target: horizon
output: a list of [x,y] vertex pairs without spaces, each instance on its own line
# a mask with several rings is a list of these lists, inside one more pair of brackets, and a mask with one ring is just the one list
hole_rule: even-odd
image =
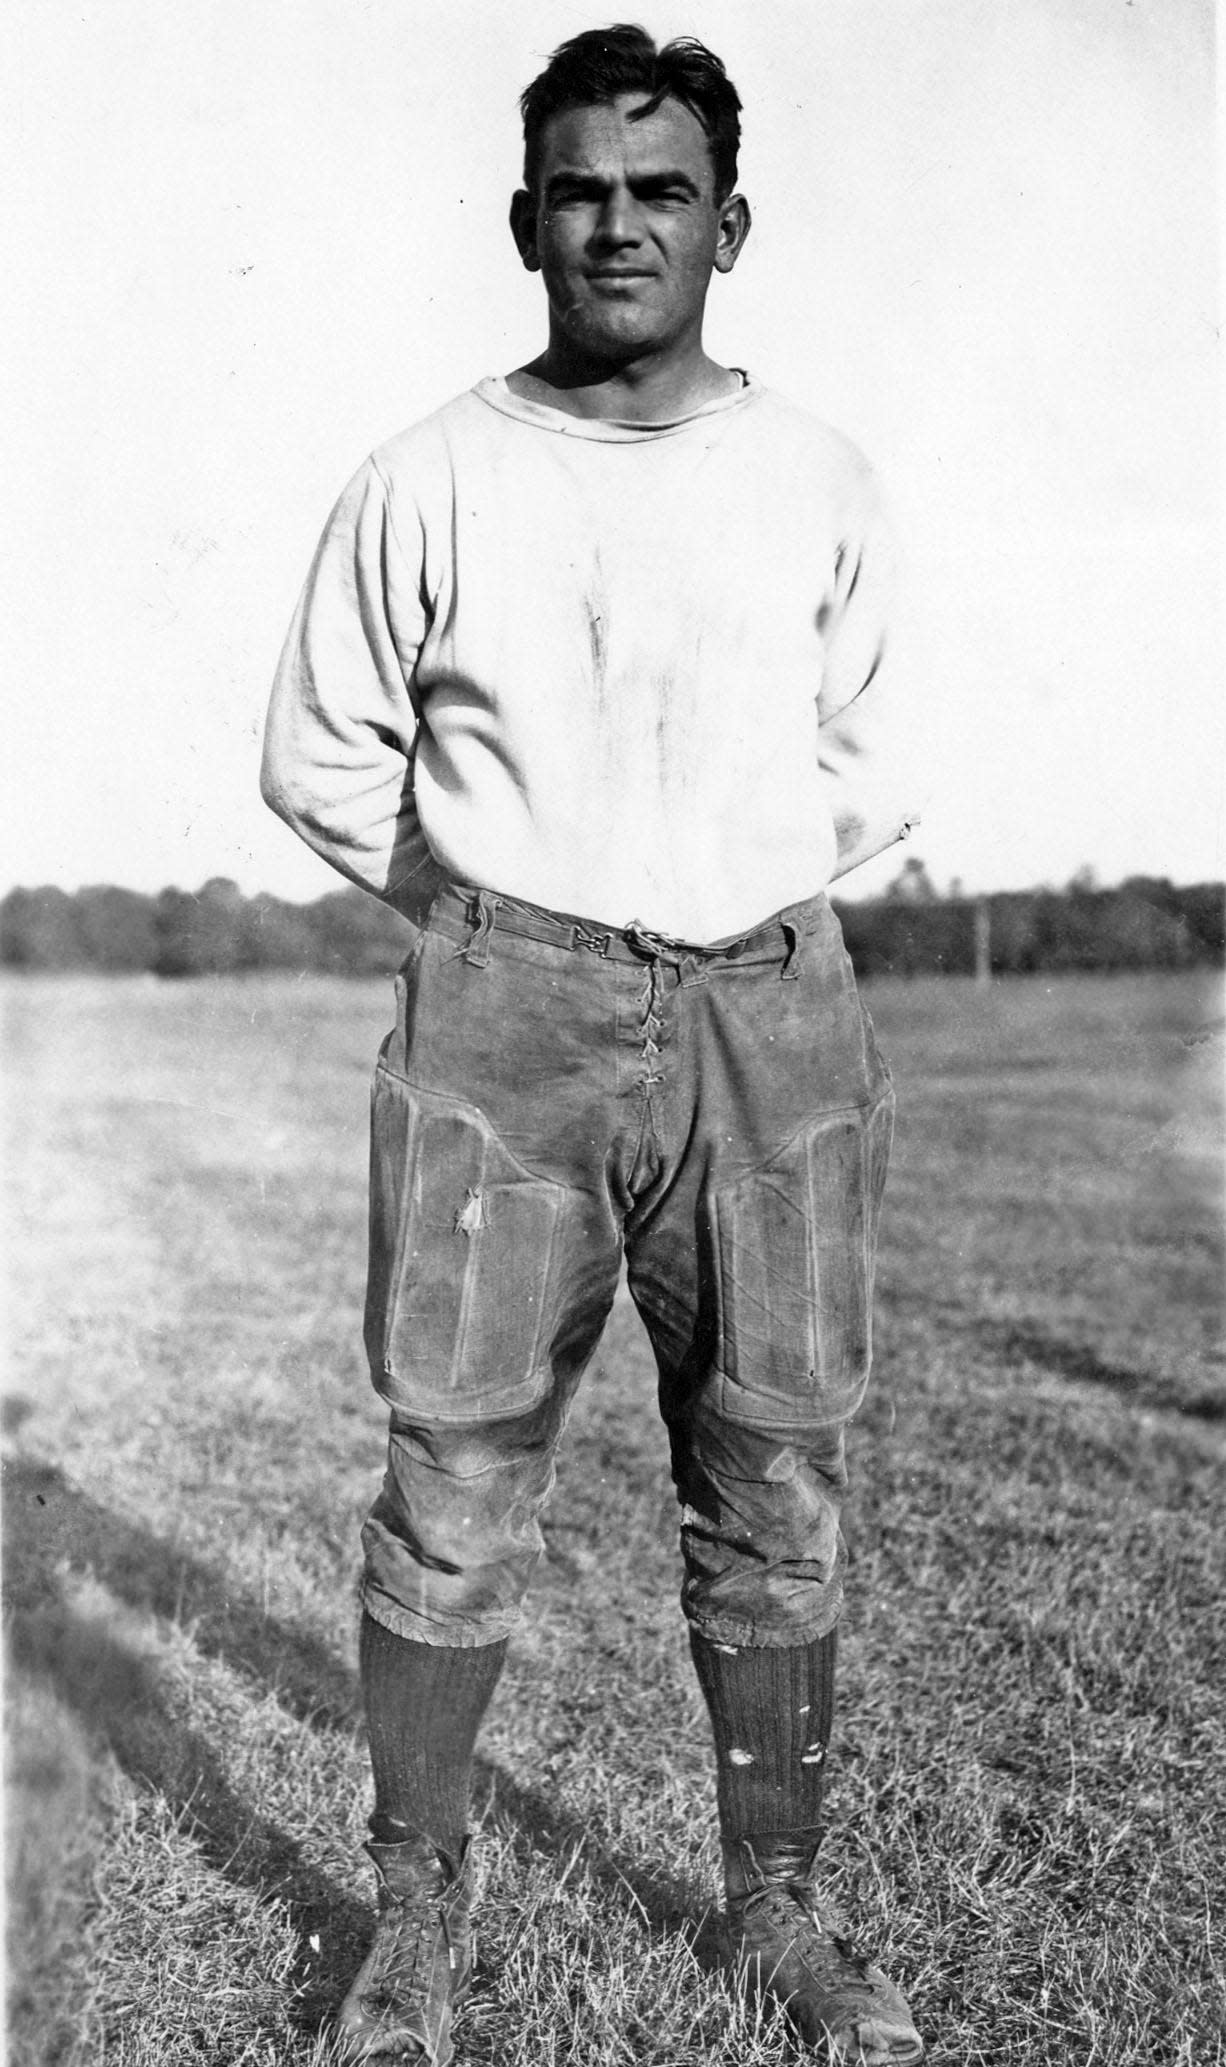
[[[234,889],[248,902],[264,897],[303,909],[328,896],[346,892],[364,897],[403,918],[397,907],[329,868],[323,888],[303,896],[288,895],[260,884],[248,890],[233,877],[215,873],[194,886],[169,880],[149,888],[107,878],[87,880],[70,885],[53,881],[13,882],[0,892],[0,908],[13,894],[34,895],[53,889],[68,898],[104,891],[115,891],[153,901],[165,893],[195,898],[216,885]],[[1226,873],[1179,880],[1149,871],[1137,871],[1113,881],[1102,880],[1090,865],[1083,866],[1062,884],[1046,881],[1006,885],[990,890],[971,889],[955,877],[943,884],[934,880],[918,853],[911,858],[923,869],[924,883],[920,895],[942,902],[976,901],[982,898],[1114,894],[1140,883],[1159,885],[1178,891],[1218,887],[1226,896]],[[888,897],[908,870],[905,861],[893,880],[861,897],[848,896],[842,877],[825,887],[830,903],[876,901]]]

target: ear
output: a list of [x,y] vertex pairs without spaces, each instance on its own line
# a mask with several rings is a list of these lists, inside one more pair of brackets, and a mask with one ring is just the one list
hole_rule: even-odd
[[510,210],[510,228],[523,265],[530,271],[540,271],[540,260],[537,248],[536,223],[536,203],[533,196],[525,190],[519,190],[513,195]]
[[721,273],[731,273],[751,228],[752,219],[748,202],[742,194],[734,193],[721,204],[718,215],[718,232],[714,263],[715,270]]

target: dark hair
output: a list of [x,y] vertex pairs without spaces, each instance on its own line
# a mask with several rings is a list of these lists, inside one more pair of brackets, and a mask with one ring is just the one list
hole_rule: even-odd
[[695,38],[676,38],[660,49],[639,25],[617,24],[608,28],[586,31],[563,43],[553,54],[546,69],[526,89],[520,99],[524,128],[524,184],[533,193],[539,172],[540,140],[546,122],[564,109],[609,103],[621,94],[641,92],[650,97],[644,106],[634,111],[634,120],[654,112],[665,99],[673,98],[685,105],[701,124],[708,138],[717,202],[726,199],[736,185],[741,103],[720,59]]

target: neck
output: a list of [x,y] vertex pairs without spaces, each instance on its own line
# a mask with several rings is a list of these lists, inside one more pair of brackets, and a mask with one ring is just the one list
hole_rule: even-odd
[[577,417],[647,423],[672,420],[740,387],[740,376],[707,357],[700,344],[681,358],[658,359],[653,355],[614,364],[592,359],[576,351],[570,340],[551,339],[548,347],[536,360],[508,375],[508,387],[524,399],[539,401]]

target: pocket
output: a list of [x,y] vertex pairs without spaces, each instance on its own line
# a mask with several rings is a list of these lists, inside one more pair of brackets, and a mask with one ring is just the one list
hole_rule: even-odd
[[372,1091],[370,1236],[365,1335],[374,1386],[393,1407],[424,1418],[471,1420],[516,1414],[541,1398],[549,1387],[548,1340],[557,1232],[565,1188],[525,1172],[502,1145],[480,1109],[442,1094],[421,1090],[380,1065]]
[[719,1309],[718,1396],[726,1418],[762,1427],[823,1425],[848,1419],[861,1402],[870,1370],[873,1284],[877,1231],[892,1134],[894,1099],[887,1082],[872,1105],[831,1111],[812,1120],[771,1162],[717,1193],[712,1203]]

